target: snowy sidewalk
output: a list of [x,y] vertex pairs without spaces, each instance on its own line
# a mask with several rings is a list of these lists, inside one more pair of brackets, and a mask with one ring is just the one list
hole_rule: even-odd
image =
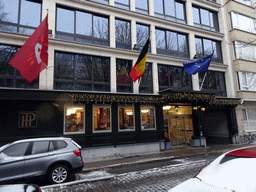
[[202,155],[208,153],[212,153],[221,152],[223,153],[236,148],[244,147],[246,145],[234,144],[230,144],[226,145],[214,145],[203,147],[178,146],[174,147],[172,148],[174,149],[164,151],[160,151],[156,153],[136,154],[127,156],[113,158],[97,159],[94,160],[89,162],[84,159],[85,160],[85,164],[83,170],[83,172],[88,172],[100,170],[107,168],[113,168],[125,166],[135,164],[160,161],[164,160],[182,158],[192,156]]

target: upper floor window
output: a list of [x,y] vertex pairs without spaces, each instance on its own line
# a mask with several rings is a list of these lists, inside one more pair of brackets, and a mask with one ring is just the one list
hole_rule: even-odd
[[116,44],[116,48],[129,49],[131,49],[131,29],[130,22],[122,20],[116,19],[115,22],[115,28]]
[[152,64],[150,63],[146,63],[146,64],[145,68],[144,73],[140,81],[141,81],[139,87],[139,93],[153,93],[153,81],[152,68]]
[[256,109],[250,108],[246,108],[248,109],[242,109],[243,114],[244,130],[247,132],[256,131]]
[[240,42],[236,41],[235,43],[235,47],[236,57],[237,59],[241,59],[253,61],[256,61],[256,45]]
[[158,64],[158,73],[159,87],[159,91],[170,88],[180,89],[184,88],[188,89],[192,89],[192,84],[191,75],[188,75],[185,71],[183,67],[178,67],[167,65]]
[[109,39],[108,18],[106,17],[90,13],[76,10],[71,10],[63,8],[58,7],[57,10],[56,34],[56,38],[73,41],[78,41],[80,42],[93,44],[109,46]]
[[148,0],[135,0],[135,4],[136,12],[143,13],[144,14],[148,14]]
[[[143,47],[146,43],[150,35],[150,30],[149,26],[141,24],[138,24],[137,22],[136,26],[136,30],[137,44],[138,44],[140,48],[139,47],[139,51],[141,51]],[[150,45],[149,48],[148,52],[150,52]]]
[[185,8],[184,2],[177,0],[154,0],[154,6],[155,16],[161,18],[167,19],[168,20],[186,24],[185,17]]
[[23,88],[38,89],[39,87],[39,77],[37,77],[34,81],[30,83],[21,76],[19,71],[10,65],[8,63],[19,50],[19,47],[6,45],[0,45],[0,87],[19,88]]
[[186,35],[171,31],[160,29],[156,29],[156,42],[157,54],[162,54],[177,57],[189,58],[188,46],[188,42],[187,37]]
[[34,31],[39,25],[41,21],[41,0],[34,1],[30,0],[1,0],[0,3],[0,30],[14,32],[26,34],[31,35]]
[[256,91],[256,73],[248,72],[238,72],[238,76],[239,80],[240,90],[251,91]]
[[133,82],[129,74],[130,74],[132,67],[132,61],[130,60],[120,59],[116,59],[116,76],[117,88],[117,92],[127,92],[132,93],[133,91]]
[[238,29],[248,32],[252,33],[256,33],[255,23],[255,19],[244,15],[238,14],[240,13],[231,12],[231,16],[232,26],[233,29]]
[[[204,83],[202,87],[203,92],[205,90],[212,92],[218,96],[222,96],[226,97],[227,96],[226,89],[225,78],[225,74],[224,72],[208,71],[205,78]],[[200,87],[202,83],[204,78],[205,73],[199,73],[199,81]]]
[[130,8],[130,3],[129,2],[131,1],[127,0],[115,0],[115,6],[120,8],[127,9],[129,10]]
[[219,31],[218,22],[218,17],[216,12],[212,11],[202,8],[197,7],[193,7],[193,14],[194,26],[209,30],[214,31]]
[[86,55],[64,53],[56,52],[55,55],[54,86],[55,89],[70,90],[76,90],[99,91],[103,91],[110,92],[110,59],[105,57],[101,57]]
[[219,41],[216,41],[208,39],[196,37],[195,39],[196,47],[196,53],[198,57],[204,57],[208,55],[212,54],[213,50],[214,51],[214,55],[213,56],[212,61],[218,63],[222,63],[222,56],[221,45]]
[[234,0],[236,1],[246,5],[251,6],[252,4],[251,0]]

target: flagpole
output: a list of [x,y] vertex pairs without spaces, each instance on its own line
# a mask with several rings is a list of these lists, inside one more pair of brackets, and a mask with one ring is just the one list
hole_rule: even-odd
[[200,92],[201,90],[203,85],[207,74],[207,72],[206,72],[203,79],[202,83],[200,87]]

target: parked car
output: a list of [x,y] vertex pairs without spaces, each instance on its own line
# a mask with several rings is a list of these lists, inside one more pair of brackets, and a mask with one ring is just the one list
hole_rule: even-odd
[[168,191],[171,192],[249,192],[256,191],[256,181],[255,177],[256,169],[256,146],[252,147],[248,147],[234,150],[226,153],[222,155],[216,159],[211,163],[200,171],[198,175],[184,182]]
[[11,184],[7,185],[0,185],[0,192],[43,192],[38,185],[32,184]]
[[51,183],[61,183],[65,182],[69,179],[71,174],[78,172],[83,168],[84,164],[83,159],[81,153],[81,147],[75,142],[71,138],[56,137],[52,138],[40,138],[21,140],[5,145],[0,148],[0,183],[7,181],[35,177],[40,176],[44,176],[48,177]]

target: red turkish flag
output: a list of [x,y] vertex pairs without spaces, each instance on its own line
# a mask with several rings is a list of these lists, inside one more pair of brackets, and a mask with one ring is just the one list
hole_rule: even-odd
[[20,73],[25,79],[31,83],[35,78],[37,78],[41,71],[47,67],[48,65],[48,13],[47,15],[43,21],[34,32],[30,37],[24,44],[9,63],[11,65],[15,68],[20,71]]

